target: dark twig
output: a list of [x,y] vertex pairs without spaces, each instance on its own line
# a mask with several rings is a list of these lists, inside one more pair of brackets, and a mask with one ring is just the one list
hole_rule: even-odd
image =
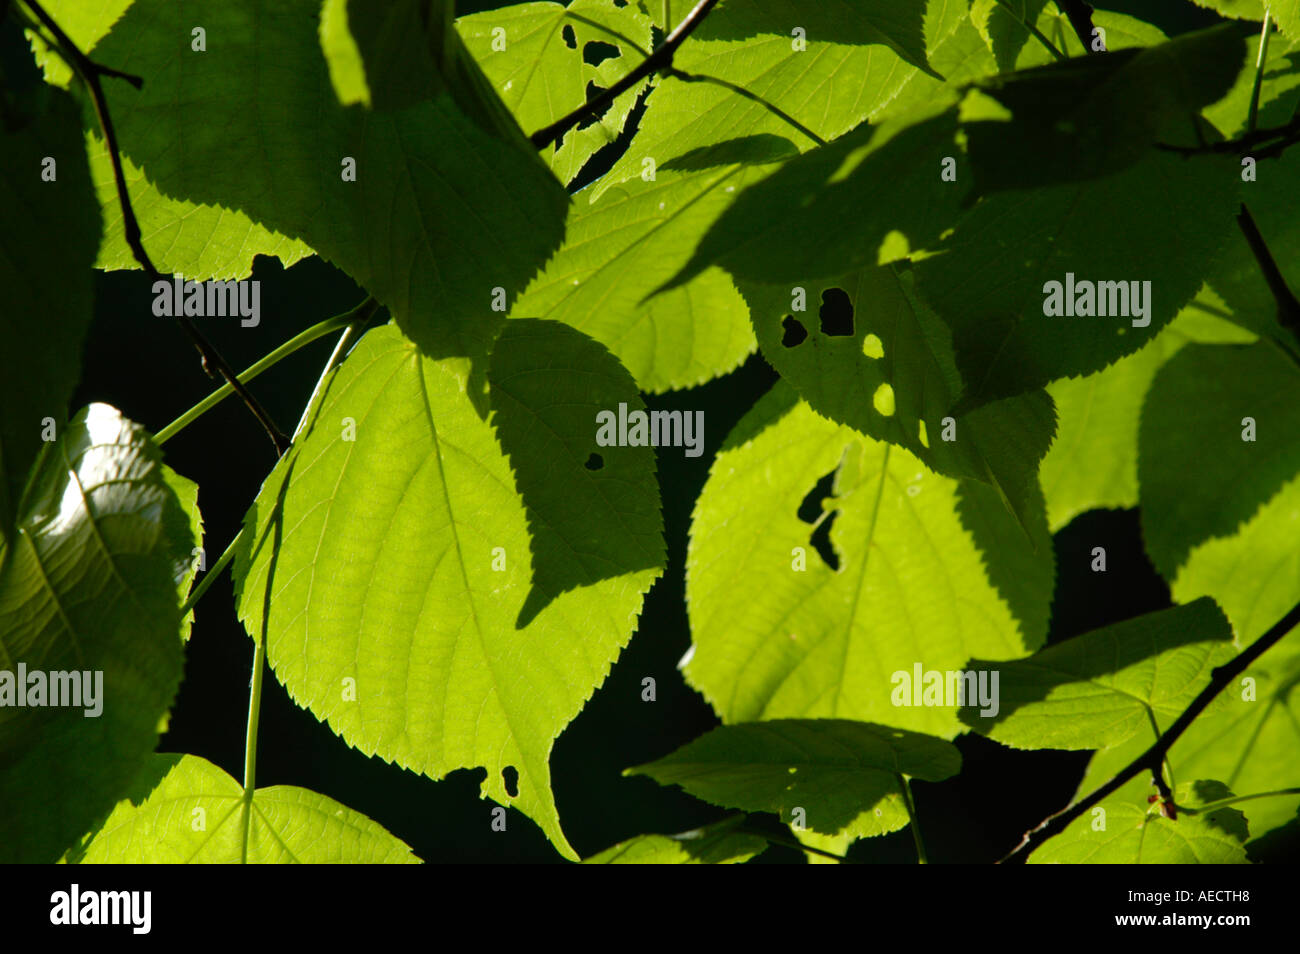
[[1278,307],[1278,321],[1282,325],[1300,336],[1300,302],[1289,287],[1246,205],[1242,202],[1237,219],[1240,228],[1252,252]]
[[[140,228],[132,207],[124,176],[116,135],[100,80],[105,76],[124,79],[137,88],[142,88],[143,80],[139,77],[103,66],[93,61],[83,53],[36,0],[21,0],[55,38],[58,48],[81,79],[88,91],[109,153],[122,215],[126,241],[137,261],[153,281],[167,280],[155,267],[142,244]],[[263,407],[239,381],[235,372],[187,316],[181,315],[179,322],[199,352],[205,372],[211,377],[220,374],[252,412],[267,432],[274,444],[278,455],[282,455],[289,447],[289,439],[277,426]]]
[[677,49],[703,21],[720,0],[701,0],[652,54],[609,88],[562,118],[532,134],[529,139],[536,149],[541,150],[552,144],[571,128],[589,116],[599,116],[622,94],[653,73],[670,67]]
[[1155,144],[1156,148],[1189,156],[1209,153],[1250,155],[1256,158],[1276,158],[1288,147],[1300,141],[1300,115],[1296,115],[1287,123],[1281,126],[1247,132],[1235,139],[1212,143],[1205,143],[1191,147],[1160,143]]
[[1050,816],[1024,835],[1020,843],[998,863],[1005,862],[1023,852],[1031,851],[1144,771],[1150,771],[1163,798],[1170,817],[1176,817],[1173,797],[1163,779],[1162,766],[1167,753],[1174,743],[1221,691],[1266,651],[1288,634],[1300,621],[1300,604],[1296,604],[1262,636],[1230,661],[1212,671],[1210,682],[1148,750],[1135,759],[1108,782],[1080,801]]

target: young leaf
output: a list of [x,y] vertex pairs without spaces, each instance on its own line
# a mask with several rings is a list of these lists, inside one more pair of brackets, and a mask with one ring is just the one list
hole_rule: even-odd
[[[1242,812],[1233,807],[1226,807],[1204,814],[1179,813],[1176,819],[1166,818],[1157,807],[1138,800],[1113,796],[1100,804],[1105,815],[1085,814],[1035,851],[1027,861],[1032,864],[1240,864],[1248,863],[1243,846],[1248,837],[1248,828]],[[1198,781],[1178,788],[1176,799],[1180,805],[1196,806],[1221,797],[1226,790],[1220,782]]]
[[[687,560],[687,595],[694,646],[684,667],[687,677],[726,722],[793,717],[842,717],[950,736],[961,730],[954,705],[916,708],[892,704],[895,675],[921,662],[927,670],[960,669],[971,656],[1013,658],[1034,650],[1044,638],[1052,586],[1051,550],[1041,512],[1028,537],[992,493],[976,484],[959,494],[957,481],[932,474],[904,449],[879,443],[816,416],[785,384],[778,384],[745,416],[725,441],[694,511]],[[798,515],[822,476],[835,472],[835,484],[819,524],[833,516],[828,550],[816,548],[816,530]]]
[[1089,749],[1115,745],[1155,725],[1168,726],[1209,682],[1210,671],[1235,655],[1230,625],[1220,609],[1209,598],[1151,613],[1049,646],[1026,659],[1002,663],[974,660],[968,668],[978,670],[1000,669],[998,711],[986,718],[979,705],[968,702],[961,713],[963,721],[980,733],[1014,748]]
[[1251,345],[1193,345],[1180,350],[1156,375],[1144,404],[1139,434],[1138,468],[1143,535],[1147,551],[1158,572],[1172,580],[1194,546],[1212,538],[1230,535],[1300,470],[1300,447],[1293,438],[1300,432],[1300,409],[1293,397],[1300,385],[1300,372],[1286,355],[1263,340]]
[[[609,0],[575,0],[568,6],[552,2],[532,2],[462,17],[456,21],[457,31],[525,132],[543,129],[589,100],[592,91],[608,89],[636,66],[651,48],[650,20],[629,3],[619,8]],[[597,120],[569,131],[558,148],[550,145],[544,153],[561,182],[570,183],[594,153],[617,138],[648,79],[619,96],[606,114]],[[589,60],[603,53],[606,46],[614,50],[594,65]]]
[[909,818],[902,786],[904,776],[937,782],[960,772],[961,756],[956,748],[942,739],[874,724],[835,719],[779,720],[718,727],[665,757],[624,773],[649,775],[662,785],[676,784],[697,797],[723,807],[776,813],[787,824],[794,818],[814,832],[830,836],[869,837],[906,827]]
[[294,786],[272,786],[255,790],[250,804],[246,841],[242,786],[218,766],[195,755],[154,755],[135,783],[129,797],[119,803],[75,860],[87,864],[236,864],[240,863],[351,864],[420,863],[409,847],[372,820],[320,794]]
[[1214,10],[1222,16],[1232,18],[1242,18],[1259,22],[1263,21],[1266,11],[1282,31],[1293,40],[1300,40],[1300,0],[1238,0],[1192,0],[1199,6]]
[[183,665],[178,589],[192,568],[190,521],[168,483],[159,454],[141,428],[107,405],[93,403],[62,427],[58,441],[47,445],[30,473],[15,523],[0,527],[0,797],[0,860],[7,862],[52,862],[121,796],[137,768],[154,749],[181,680]]
[[[563,836],[551,792],[548,759],[555,737],[582,707],[631,635],[644,594],[663,567],[661,520],[651,447],[597,447],[596,414],[602,409],[643,408],[631,379],[603,349],[566,327],[521,322],[507,328],[493,358],[495,430],[478,412],[470,395],[479,389],[461,364],[424,357],[391,326],[370,331],[336,372],[293,449],[272,472],[247,518],[246,546],[235,557],[239,615],[255,639],[265,639],[269,663],[290,694],[356,748],[436,778],[461,767],[486,766],[483,794],[531,816],[566,857],[577,858]],[[517,769],[517,797],[508,794],[502,770]],[[560,493],[545,481],[561,473]]]

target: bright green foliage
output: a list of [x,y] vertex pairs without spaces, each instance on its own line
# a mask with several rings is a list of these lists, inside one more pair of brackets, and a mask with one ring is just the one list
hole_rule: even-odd
[[[1259,101],[1258,128],[1268,128],[1284,125],[1290,118],[1300,98],[1300,39],[1291,41],[1274,33],[1270,38],[1267,61],[1263,70]],[[1242,41],[1245,48],[1244,62],[1250,67],[1241,71],[1229,92],[1218,101],[1201,112],[1226,138],[1236,138],[1248,128],[1249,107],[1254,83],[1254,65],[1258,58],[1260,38],[1257,32]]]
[[[957,481],[930,473],[904,449],[879,443],[819,418],[780,383],[740,423],[725,442],[695,509],[687,565],[687,595],[695,649],[685,673],[727,723],[789,717],[860,719],[949,737],[960,730],[955,707],[902,707],[891,704],[892,676],[923,659],[927,669],[960,669],[970,657],[1012,658],[1036,649],[1044,637],[1052,585],[1050,549],[1043,518],[1032,529],[1037,549],[993,495],[974,485],[959,495]],[[829,537],[841,566],[832,570],[810,543],[811,529],[796,513],[821,476],[833,472],[836,480],[823,520],[836,513]]]
[[[188,277],[246,274],[253,253],[278,254],[278,244],[266,233],[250,244],[250,223],[311,244],[313,249],[345,270],[392,311],[405,332],[431,355],[482,354],[491,339],[493,288],[516,294],[561,239],[564,193],[504,112],[502,120],[469,74],[458,39],[452,46],[456,58],[444,57],[432,33],[421,43],[410,42],[413,26],[355,38],[368,71],[374,108],[344,107],[336,100],[314,23],[318,0],[233,5],[215,0],[185,7],[162,0],[138,0],[93,51],[98,59],[145,78],[142,92],[120,82],[107,90],[123,151],[162,195],[186,197],[179,205],[146,200],[137,207],[146,243],[162,272],[181,271]],[[203,22],[210,49],[204,54],[190,50],[190,29]],[[168,234],[195,205],[217,206],[183,225],[183,234]],[[415,17],[415,0],[404,0],[386,15]],[[261,77],[276,76],[276,96],[266,97]],[[349,15],[365,16],[374,3],[349,4]],[[103,155],[91,159],[109,191]],[[344,180],[346,159],[355,160],[355,181]],[[105,225],[111,234],[121,233],[111,219]]]
[[[75,107],[63,93],[43,89],[15,102],[13,120],[0,121],[0,217],[7,223],[23,223],[0,233],[0,284],[5,290],[5,333],[10,342],[0,348],[0,533],[5,533],[15,516],[28,472],[42,446],[42,431],[49,425],[63,425],[70,395],[79,378],[82,344],[91,319],[92,264],[100,227],[84,153],[80,148]],[[55,181],[42,181],[46,156],[54,160]]]
[[[135,0],[45,0],[42,5],[46,11],[64,31],[83,51],[92,49]],[[75,74],[60,56],[49,48],[40,35],[29,31],[28,33],[37,66],[43,70],[46,82],[67,89]]]
[[812,720],[780,720],[718,727],[658,761],[627,770],[629,774],[647,774],[663,785],[676,784],[705,801],[725,807],[777,813],[784,822],[800,823],[818,834],[856,838],[888,833],[904,827],[909,820],[903,788],[907,776],[937,782],[958,773],[962,760],[956,748],[941,739],[874,724],[835,719]]
[[720,864],[741,863],[765,850],[766,842],[760,837],[732,830],[744,819],[744,815],[714,825],[671,836],[652,834],[638,836],[623,842],[584,860],[583,864]]
[[[1026,523],[1039,498],[1036,467],[1052,440],[1056,422],[1051,402],[1042,392],[992,404],[956,419],[947,417],[961,390],[947,327],[916,297],[911,272],[887,266],[869,268],[835,278],[789,288],[745,282],[742,286],[763,355],[818,413],[879,440],[901,445],[932,469],[950,476],[970,477],[994,485]],[[837,316],[850,324],[836,326]]]
[[[629,4],[619,9],[611,0],[576,0],[568,7],[556,2],[532,2],[460,18],[456,24],[461,37],[523,129],[529,134],[547,126],[587,101],[589,84],[603,90],[631,71],[649,51],[651,40],[650,20]],[[649,82],[644,80],[620,96],[598,121],[567,133],[558,149],[551,145],[544,154],[561,182],[572,182],[588,159],[621,133],[633,106]],[[604,51],[593,43],[613,47],[614,51],[597,65],[590,65],[584,57]]]
[[274,786],[255,790],[249,805],[246,823],[242,787],[223,770],[197,755],[155,755],[137,780],[127,800],[122,801],[97,830],[79,860],[83,863],[135,864],[242,863],[419,863],[407,846],[375,822],[322,795],[295,786]]
[[602,342],[624,363],[643,390],[657,391],[698,384],[737,366],[755,348],[746,305],[726,272],[713,267],[682,287],[654,297],[648,297],[682,265],[701,235],[744,185],[763,176],[763,168],[731,162],[693,172],[660,172],[652,182],[633,180],[589,202],[588,192],[580,193],[571,208],[564,245],[514,304],[512,316],[545,318],[565,322]]
[[[51,862],[114,803],[157,742],[181,679],[183,664],[178,589],[189,573],[193,541],[187,516],[169,485],[158,453],[141,429],[106,404],[92,404],[61,428],[58,441],[46,444],[30,475],[14,522],[0,526],[0,668],[17,684],[20,666],[44,673],[103,673],[87,687],[80,679],[69,704],[53,708],[53,675],[40,708],[31,696],[24,708],[10,695],[0,711],[0,861]],[[83,689],[97,694],[94,703],[82,696]]]
[[[1247,861],[1243,845],[1248,836],[1246,819],[1236,807],[1226,807],[1202,814],[1179,813],[1176,819],[1165,818],[1157,805],[1117,796],[1103,801],[1099,807],[1105,810],[1103,829],[1093,828],[1102,821],[1099,815],[1087,814],[1077,819],[1063,832],[1047,842],[1029,857],[1029,864],[1239,864]],[[1178,788],[1175,797],[1180,805],[1195,806],[1227,795],[1221,782],[1198,781]]]
[[[494,427],[479,416],[467,390],[476,387],[459,363],[425,358],[391,327],[370,331],[339,369],[291,453],[271,473],[247,519],[247,545],[237,556],[240,614],[254,639],[265,639],[269,663],[292,696],[356,748],[437,778],[459,767],[487,766],[484,794],[535,819],[563,854],[577,859],[561,831],[551,793],[548,760],[553,741],[603,679],[634,628],[642,597],[663,566],[661,521],[651,448],[596,448],[594,421],[599,409],[642,406],[631,380],[599,346],[563,326],[519,321],[507,329],[492,360]],[[508,796],[502,770],[518,770],[518,796]],[[604,459],[600,470],[585,467],[592,452]]]
[[970,664],[974,670],[1000,668],[1000,712],[990,717],[982,716],[979,706],[968,701],[961,716],[973,729],[1014,748],[1090,749],[1118,744],[1154,725],[1165,726],[1173,721],[1209,681],[1211,670],[1236,654],[1228,621],[1211,599],[1202,600],[1141,616],[1052,645],[1026,659],[998,664],[978,659]]
[[1300,0],[1239,0],[1192,0],[1200,6],[1212,9],[1225,17],[1240,18],[1262,22],[1266,8],[1272,19],[1283,32],[1293,40],[1300,40]]
[[1193,547],[1206,540],[1231,534],[1300,469],[1300,448],[1292,439],[1300,425],[1300,408],[1289,397],[1300,380],[1300,372],[1287,356],[1263,341],[1243,346],[1192,345],[1181,350],[1156,375],[1144,406],[1139,435],[1139,477],[1144,542],[1154,565],[1166,578],[1173,578]]
[[[1096,508],[1126,508],[1138,505],[1138,426],[1143,402],[1155,373],[1171,355],[1189,341],[1208,343],[1251,343],[1255,336],[1200,309],[1201,294],[1150,345],[1103,370],[1081,378],[1056,380],[1047,389],[1056,406],[1059,418],[1058,436],[1041,464],[1041,479],[1048,510],[1050,529],[1055,532],[1081,513]],[[1202,293],[1207,299],[1213,294],[1204,288]]]
[[[198,485],[164,465],[163,478],[174,494],[184,513],[188,515],[190,533],[194,541],[194,547],[186,569],[178,585],[178,592],[182,605],[188,597],[192,586],[200,570],[200,562],[207,564],[207,556],[201,549],[204,542],[202,517],[198,505]],[[188,640],[193,619],[193,610],[189,610],[181,624],[181,635],[183,640]],[[212,554],[214,561],[218,555]]]
[[[658,82],[647,99],[645,115],[628,150],[597,189],[642,175],[647,158],[657,167],[701,149],[736,140],[779,140],[790,150],[801,151],[837,137],[884,108],[913,76],[934,73],[926,65],[926,40],[923,30],[924,0],[845,0],[833,3],[803,3],[796,0],[735,0],[718,6],[674,57],[675,74]],[[660,4],[655,0],[648,5],[657,18]]]

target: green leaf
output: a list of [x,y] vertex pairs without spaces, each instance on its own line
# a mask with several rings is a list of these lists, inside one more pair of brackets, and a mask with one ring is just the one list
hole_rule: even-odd
[[1226,95],[1241,71],[1244,60],[1243,31],[1237,24],[1222,24],[1211,29],[1190,33],[1153,47],[1114,51],[1104,56],[1086,56],[976,82],[975,89],[999,103],[1005,112],[989,120],[964,123],[976,191],[982,194],[1008,189],[1020,190],[1091,179],[1121,171],[1143,158],[1154,142],[1195,144],[1187,117]]
[[887,106],[912,75],[928,73],[923,25],[924,0],[840,0],[815,4],[784,0],[752,0],[718,5],[674,55],[674,74],[658,81],[646,101],[646,109],[630,146],[597,188],[601,190],[642,174],[646,158],[658,167],[700,148],[741,137],[778,137],[799,151],[838,137]]
[[[1300,101],[1300,39],[1290,41],[1274,33],[1270,38],[1267,60],[1264,67],[1258,105],[1258,128],[1268,128],[1284,125],[1291,117]],[[1202,114],[1213,123],[1225,138],[1236,138],[1247,131],[1250,101],[1252,97],[1260,37],[1257,32],[1242,41],[1245,51],[1244,61],[1247,65],[1223,99],[1202,110]]]
[[[913,275],[893,267],[872,268],[793,288],[745,282],[741,285],[764,357],[816,412],[874,438],[903,446],[929,467],[948,476],[970,477],[995,485],[1026,524],[1038,498],[1037,465],[1051,442],[1056,420],[1050,399],[1040,392],[991,405],[957,419],[947,417],[961,390],[947,328],[913,293]],[[791,313],[800,304],[807,312]]]
[[[916,266],[918,291],[952,329],[958,366],[967,387],[965,403],[974,406],[1043,386],[1056,379],[1095,372],[1149,343],[1199,291],[1205,275],[1230,236],[1241,182],[1233,163],[1210,157],[1190,158],[1154,151],[1146,159],[1110,177],[1019,192],[1002,192],[984,199],[959,223],[954,234]],[[1091,316],[1046,313],[1056,300],[1080,299],[1081,287],[1069,296],[1070,276],[1082,283],[1120,282],[1113,294],[1096,284]],[[1123,289],[1131,293],[1136,280],[1142,307],[1130,296],[1125,317]],[[1105,299],[1107,316],[1099,316],[1101,299]]]
[[[82,347],[92,316],[92,274],[89,269],[98,242],[99,218],[79,133],[75,104],[62,92],[39,89],[32,95],[11,98],[0,122],[0,217],[10,226],[0,231],[0,284],[5,288],[4,331],[7,341],[0,354],[0,529],[14,521],[28,471],[43,446],[43,434],[64,423],[69,399],[79,378]],[[55,175],[53,181],[44,181],[47,170]]]
[[1144,404],[1139,434],[1139,477],[1143,536],[1148,554],[1159,573],[1172,580],[1194,546],[1212,538],[1230,535],[1300,470],[1300,448],[1293,438],[1300,426],[1300,409],[1293,398],[1300,386],[1300,372],[1288,357],[1265,341],[1249,345],[1191,345],[1179,351],[1156,375]]
[[[560,242],[567,197],[490,90],[454,32],[433,17],[424,22],[416,0],[380,7],[372,0],[353,0],[348,6],[349,23],[379,21],[374,32],[353,32],[375,108],[339,104],[318,37],[319,0],[240,4],[208,0],[183,7],[165,0],[138,0],[93,51],[99,61],[144,77],[142,92],[120,81],[106,87],[123,152],[165,201],[140,191],[138,209],[145,242],[163,273],[179,271],[191,278],[246,275],[253,254],[277,254],[279,236],[300,240],[345,271],[392,311],[403,331],[432,356],[485,354],[500,316],[493,313],[494,288],[516,295]],[[103,149],[91,149],[103,203],[112,202]],[[191,49],[191,28],[199,22],[207,32],[207,53]],[[355,160],[355,182],[343,177],[348,159]],[[267,77],[274,77],[274,95],[267,95]],[[122,231],[111,219],[105,234]]]
[[773,812],[789,824],[803,810],[808,828],[821,835],[866,837],[894,831],[906,826],[909,819],[903,787],[903,776],[938,782],[961,770],[960,752],[948,742],[933,737],[874,724],[834,719],[780,720],[718,727],[657,761],[626,770],[625,774],[646,774],[665,786],[673,784],[712,804],[749,811]]
[[741,816],[706,827],[670,836],[654,834],[641,835],[618,844],[584,860],[583,864],[723,864],[742,863],[764,851],[768,845],[762,837],[732,830],[745,818]]
[[[134,0],[44,0],[41,5],[70,39],[83,51],[91,49],[112,27]],[[67,89],[75,74],[60,55],[52,50],[37,33],[28,29],[27,34],[38,67],[42,68],[46,82]]]
[[[1105,816],[1088,813],[1077,819],[1061,833],[1043,844],[1027,859],[1030,864],[1245,864],[1247,860],[1243,846],[1248,836],[1245,818],[1237,808],[1226,807],[1204,814],[1179,813],[1176,820],[1167,819],[1157,807],[1138,800],[1113,796],[1100,804]],[[1175,796],[1178,803],[1193,806],[1221,797],[1223,783],[1199,781],[1179,787]]]
[[121,801],[93,836],[79,862],[93,864],[143,864],[239,863],[366,864],[419,863],[410,848],[374,821],[322,795],[302,788],[282,785],[256,789],[249,806],[246,855],[243,787],[217,765],[195,755],[154,755],[136,783],[129,799]]
[[755,347],[746,305],[727,273],[713,267],[682,287],[651,298],[652,291],[679,268],[704,230],[731,201],[737,189],[763,175],[760,168],[734,164],[688,174],[663,172],[653,182],[636,180],[609,191],[588,205],[581,194],[571,208],[565,244],[514,304],[511,317],[538,317],[564,322],[602,342],[619,357],[642,389],[654,392],[696,385],[736,368]]
[[1300,0],[1230,0],[1192,0],[1199,6],[1215,10],[1223,17],[1252,20],[1262,23],[1267,8],[1273,20],[1282,31],[1293,40],[1300,40]]
[[[973,656],[1011,658],[1034,650],[1044,638],[1052,589],[1051,547],[1041,511],[1028,537],[988,488],[934,475],[902,448],[879,443],[816,416],[785,384],[779,384],[746,415],[726,439],[695,508],[687,560],[687,596],[694,646],[684,667],[689,683],[701,691],[726,723],[790,717],[840,717],[880,723],[950,737],[962,729],[953,706],[911,708],[892,705],[893,676],[921,661],[928,670],[959,669]],[[835,484],[821,520],[834,516],[828,539],[840,566],[832,570],[811,543],[815,530],[799,517],[800,504],[823,476],[835,472]]]
[[[179,504],[188,517],[189,528],[194,544],[187,567],[178,584],[178,593],[182,604],[188,599],[192,586],[201,566],[207,563],[206,554],[203,549],[204,538],[202,517],[198,505],[198,485],[164,465],[162,477],[175,495]],[[191,609],[181,622],[181,638],[188,641],[195,612]]]
[[[567,7],[555,2],[532,2],[462,17],[455,23],[464,42],[524,130],[531,133],[550,125],[586,102],[590,85],[606,90],[630,71],[649,53],[651,38],[650,19],[629,4],[619,8],[610,0],[575,0]],[[594,153],[618,138],[635,103],[648,84],[645,79],[619,97],[598,121],[566,133],[559,148],[550,145],[544,153],[561,182],[570,183]],[[584,57],[605,52],[604,46],[614,50],[597,65],[590,65]]]
[[1231,629],[1222,611],[1208,598],[1155,612],[1053,644],[1026,659],[999,664],[977,659],[968,666],[976,671],[1001,668],[996,711],[984,716],[980,705],[968,703],[960,715],[975,730],[1013,748],[1091,749],[1119,744],[1155,724],[1164,727],[1173,721],[1209,681],[1210,671],[1235,655]]
[[[1059,414],[1058,436],[1041,464],[1041,480],[1053,533],[1081,513],[1098,508],[1130,508],[1138,504],[1138,427],[1142,405],[1157,370],[1186,342],[1219,343],[1250,343],[1255,336],[1200,309],[1201,294],[1148,346],[1101,371],[1079,378],[1057,380],[1047,387]],[[1206,301],[1213,293],[1203,288]]]
[[[58,441],[46,445],[28,479],[16,524],[0,527],[0,720],[0,861],[52,862],[122,795],[140,763],[153,751],[180,683],[183,665],[178,588],[191,569],[191,523],[169,486],[159,454],[141,428],[107,405],[93,403],[62,428]],[[36,688],[33,673],[43,673],[45,704],[20,706],[17,695],[23,670],[28,691]],[[65,705],[52,706],[55,679],[61,684]],[[63,673],[82,677],[70,687]]]
[[[469,394],[477,388],[460,363],[425,358],[390,326],[368,332],[332,378],[293,449],[272,472],[247,518],[247,545],[235,557],[239,615],[255,639],[266,639],[268,661],[291,695],[357,749],[437,778],[459,768],[486,766],[482,793],[533,818],[564,855],[577,859],[561,831],[551,791],[548,760],[554,740],[600,683],[631,635],[643,595],[662,569],[664,553],[651,447],[597,448],[595,418],[601,409],[643,409],[632,380],[603,349],[564,326],[535,322],[509,323],[492,359],[494,427],[481,418]],[[517,796],[509,796],[502,771],[512,765],[518,772]],[[601,456],[600,469],[587,469],[594,452]]]

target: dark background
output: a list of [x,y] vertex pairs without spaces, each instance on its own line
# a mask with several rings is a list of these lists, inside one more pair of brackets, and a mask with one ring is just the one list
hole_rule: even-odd
[[[551,762],[554,790],[567,837],[584,857],[641,832],[682,832],[728,813],[645,778],[622,778],[621,769],[663,756],[718,724],[710,708],[682,679],[676,664],[690,644],[682,578],[690,513],[717,448],[731,427],[776,378],[765,362],[755,355],[738,371],[704,386],[646,400],[651,407],[707,410],[706,455],[693,460],[672,449],[658,459],[670,563],[646,600],[638,629],[603,686],[556,742]],[[511,808],[506,833],[490,831],[491,803],[477,797],[483,769],[457,771],[439,782],[359,754],[291,700],[274,678],[266,679],[262,701],[257,784],[294,784],[321,792],[378,821],[429,862],[554,862],[559,857],[534,823]],[[990,862],[1009,850],[1023,832],[1071,799],[1089,753],[1015,752],[976,735],[957,739],[965,763],[961,776],[943,783],[913,783],[931,862]],[[147,319],[150,286],[142,272],[97,273],[95,319],[85,351],[84,375],[70,408],[105,401],[156,432],[214,388],[180,329]],[[228,572],[204,595],[188,647],[185,679],[160,750],[200,754],[240,779],[253,643],[237,620]],[[1169,605],[1168,589],[1146,560],[1134,511],[1098,511],[1080,517],[1056,536],[1057,580],[1050,642]],[[243,405],[229,399],[167,443],[167,463],[199,484],[209,564],[226,548],[275,459],[269,441]],[[348,277],[316,257],[285,270],[276,259],[257,258],[252,276],[262,282],[262,319],[258,328],[242,329],[234,321],[202,325],[232,366],[241,370],[307,326],[350,307],[365,295]],[[250,386],[284,431],[292,430],[335,341],[331,335],[280,363]],[[1215,22],[1215,15],[1178,0],[1098,4],[1140,17],[1174,34]],[[11,86],[36,81],[24,40],[10,19],[0,26],[0,63]],[[849,855],[862,862],[914,862],[911,835],[903,831],[855,844]],[[800,862],[801,852],[774,846],[758,861]],[[1101,574],[1088,569],[1093,546],[1105,546],[1110,568]],[[458,12],[468,13],[508,5],[490,0],[460,0]],[[658,701],[641,702],[641,679],[656,677]],[[621,144],[615,144],[592,172],[607,168]]]

